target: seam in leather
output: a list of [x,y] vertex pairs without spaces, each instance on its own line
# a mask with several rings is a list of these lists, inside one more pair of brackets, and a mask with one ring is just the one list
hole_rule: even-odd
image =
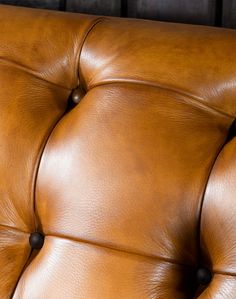
[[92,32],[96,25],[97,25],[109,19],[105,17],[101,17],[97,19],[96,19],[94,23],[91,26],[85,35],[83,40],[81,44],[80,51],[78,51],[78,52],[75,65],[75,77],[77,77],[81,86],[86,91],[85,84],[86,86],[85,81],[82,75],[81,67],[81,56],[83,48],[89,34]]
[[5,58],[1,58],[0,56],[0,62],[3,61],[7,64],[20,70],[40,80],[46,82],[44,83],[49,83],[49,84],[57,87],[60,88],[67,90],[71,90],[73,88],[68,88],[59,84],[57,84],[44,78],[40,76],[38,72],[29,68],[25,66],[10,60],[9,60]]
[[227,144],[228,136],[226,136],[224,140],[220,145],[217,153],[213,160],[212,164],[209,168],[209,170],[204,189],[202,196],[199,202],[198,216],[197,231],[198,257],[198,262],[200,265],[201,258],[202,256],[201,251],[201,230],[202,214],[205,197],[207,188],[213,171],[217,160],[218,160],[218,158],[226,144]]
[[26,261],[21,270],[18,278],[11,294],[11,297],[9,298],[13,299],[14,297],[15,292],[17,288],[19,282],[24,272],[27,267],[29,261],[33,251],[31,248],[28,258],[27,257]]
[[37,153],[35,160],[33,164],[35,165],[31,178],[31,200],[33,203],[33,208],[35,223],[35,225],[36,231],[38,226],[35,210],[36,189],[39,169],[44,151],[50,137],[56,127],[60,121],[65,116],[67,107],[65,107],[65,111],[58,117],[47,131],[45,134],[44,138],[43,138],[38,150]]
[[161,89],[178,94],[184,96],[188,97],[191,101],[193,103],[198,106],[200,106],[204,108],[208,108],[208,109],[230,118],[235,118],[235,116],[228,113],[217,108],[213,106],[208,105],[203,98],[194,95],[187,92],[176,89],[170,86],[165,85],[151,82],[132,79],[118,78],[120,79],[105,80],[99,83],[90,85],[87,91],[89,91],[94,88],[97,87],[110,84],[134,84],[147,86]]
[[[64,112],[54,123],[49,129],[45,135],[40,146],[34,163],[35,167],[32,176],[31,184],[32,186],[31,196],[31,200],[33,203],[33,212],[35,223],[35,227],[37,230],[38,223],[37,225],[37,220],[35,210],[35,200],[36,186],[40,164],[44,151],[44,150],[51,135],[57,125],[64,116],[65,114],[65,110]],[[15,297],[14,296],[15,291],[22,276],[24,272],[28,265],[28,262],[31,257],[33,251],[31,249],[31,251],[27,260],[26,261],[25,265],[24,265],[13,290],[13,292],[11,298]]]
[[1,227],[6,229],[15,231],[21,233],[25,234],[29,234],[31,233],[23,230],[21,230],[15,227],[3,224],[0,224],[0,229]]
[[236,277],[236,273],[233,273],[225,271],[221,271],[215,270],[213,268],[213,273],[217,275],[224,275],[229,276]]
[[47,234],[46,237],[47,238],[49,237],[62,239],[67,240],[74,242],[81,243],[88,245],[95,246],[103,249],[112,250],[118,252],[143,258],[155,260],[159,260],[160,262],[164,262],[176,265],[191,268],[195,268],[196,266],[195,265],[185,264],[170,258],[154,255],[150,255],[143,252],[133,251],[124,248],[120,248],[112,246],[108,246],[108,245],[95,242],[78,238],[70,237],[64,235],[56,234]]

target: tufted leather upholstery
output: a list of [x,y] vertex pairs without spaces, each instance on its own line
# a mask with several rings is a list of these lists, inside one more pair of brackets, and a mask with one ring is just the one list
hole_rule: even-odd
[[[29,299],[177,299],[195,298],[206,299],[236,299],[236,154],[235,124],[236,110],[236,31],[188,25],[92,16],[12,7],[0,5],[0,298]],[[34,232],[39,232],[43,243],[35,250],[38,240]],[[204,272],[213,277],[204,283]]]

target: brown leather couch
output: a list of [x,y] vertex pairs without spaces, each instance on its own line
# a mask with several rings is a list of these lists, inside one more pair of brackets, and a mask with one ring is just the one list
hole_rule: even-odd
[[236,108],[236,31],[199,26],[103,17],[10,7],[1,5],[0,13],[0,299],[184,299],[189,298],[212,299],[236,299],[236,151],[235,126]]

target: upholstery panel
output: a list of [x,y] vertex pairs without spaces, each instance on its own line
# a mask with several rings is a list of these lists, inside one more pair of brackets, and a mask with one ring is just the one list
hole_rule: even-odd
[[[38,11],[22,8],[18,8],[0,5],[0,100],[1,107],[0,130],[0,215],[0,227],[8,228],[0,231],[1,249],[0,266],[2,270],[1,275],[5,275],[0,284],[0,298],[9,298],[30,253],[29,234],[37,229],[37,220],[34,214],[34,190],[39,160],[47,138],[56,123],[63,115],[67,107],[68,98],[72,88],[76,87],[78,83],[77,69],[81,46],[86,35],[98,18],[87,17],[70,14],[65,16],[59,13],[40,10]],[[4,242],[11,237],[12,246],[5,246]],[[20,233],[14,235],[9,233],[13,228]]]
[[[58,12],[43,10],[37,10],[10,6],[0,5],[0,34],[1,38],[0,49],[0,61],[2,65],[2,60],[8,61],[24,68],[29,72],[41,78],[62,86],[68,89],[76,88],[78,82],[78,78],[77,71],[79,54],[84,39],[87,33],[93,25],[100,18],[86,16],[75,14],[65,14]],[[17,18],[14,17],[17,13]]]
[[[212,28],[112,18],[103,18],[20,8],[13,8],[0,5],[0,248],[0,267],[4,276],[0,283],[0,298],[9,299],[15,289],[14,299],[71,298],[161,298],[194,299],[194,274],[198,267],[207,266],[213,271],[213,279],[205,289],[199,289],[196,298],[228,299],[235,295],[235,212],[234,197],[235,138],[229,141],[228,135],[236,113],[235,96],[235,61],[236,39],[235,31]],[[41,251],[31,250],[28,238],[36,230],[41,242],[45,233],[45,241]],[[78,105],[68,105],[72,90],[78,87],[81,95],[87,92]]]
[[236,190],[235,186],[236,178],[236,158],[235,154],[236,148],[236,140],[234,137],[224,148],[220,154],[216,162],[210,177],[206,192],[202,211],[201,230],[203,252],[205,253],[206,262],[211,264],[214,272],[225,272],[236,276],[236,217]]
[[[17,68],[4,65],[0,65],[0,101],[1,107],[0,130],[0,140],[1,144],[0,151],[0,155],[5,158],[0,160],[0,175],[1,179],[0,190],[1,199],[0,204],[0,224],[11,226],[27,232],[29,232],[35,229],[34,208],[33,198],[35,173],[43,144],[55,123],[64,113],[67,103],[68,91],[45,82],[19,70]],[[14,88],[8,88],[14,81]]]
[[23,298],[38,299],[62,299],[67,298],[74,299],[95,298],[112,299],[129,299],[133,298],[138,299],[156,299],[169,298],[184,299],[190,294],[188,288],[185,287],[191,279],[192,274],[191,269],[182,266],[169,263],[150,258],[130,254],[119,251],[92,245],[50,236],[47,236],[44,247],[36,258],[28,267],[21,278],[18,285],[13,299]]
[[34,186],[38,163],[45,142],[56,121],[61,117],[65,110],[67,103],[68,91],[37,78],[12,66],[0,64],[0,104],[1,108],[0,115],[0,185],[0,267],[1,271],[0,288],[0,298],[5,299],[10,298],[12,292],[31,251],[29,244],[29,233],[35,231],[37,227],[36,220],[34,214]]
[[13,293],[15,287],[21,273],[30,254],[31,249],[28,243],[28,234],[11,228],[0,225],[0,269],[1,273],[0,286],[0,298],[6,299],[11,297]]
[[236,67],[235,63],[236,41],[236,32],[232,30],[221,30],[204,26],[199,26],[169,23],[154,22],[141,20],[132,21],[128,20],[113,19],[105,20],[96,26],[90,33],[82,50],[81,59],[81,71],[86,89],[109,82],[126,81],[156,85],[190,95],[196,99],[236,117],[235,99],[236,85]]
[[233,299],[235,298],[236,290],[236,277],[234,276],[215,274],[212,282],[198,298],[199,299]]
[[36,211],[42,231],[46,234],[65,236],[132,252],[137,252],[148,255],[159,256],[185,264],[196,265],[199,207],[211,166],[226,137],[232,119],[211,109],[204,109],[189,104],[187,98],[161,89],[129,84],[111,84],[94,88],[88,92],[79,105],[61,120],[51,135],[42,157],[36,188]]

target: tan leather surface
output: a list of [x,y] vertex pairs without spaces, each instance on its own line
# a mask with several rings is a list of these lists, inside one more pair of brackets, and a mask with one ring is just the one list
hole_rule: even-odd
[[[187,99],[169,92],[150,87],[133,86],[126,83],[93,88],[75,109],[62,119],[51,136],[44,152],[39,171],[36,193],[36,209],[43,231],[48,235],[60,235],[122,249],[128,251],[161,257],[192,265],[196,263],[196,230],[199,208],[205,182],[217,151],[224,140],[227,127],[231,119],[212,110],[208,110],[188,103]],[[208,132],[201,134],[205,128],[209,128]],[[172,165],[171,172],[168,165]]]
[[[236,115],[235,94],[235,68],[236,32],[207,27],[99,17],[11,7],[0,5],[0,279],[0,299],[31,299],[192,299],[233,299],[236,291],[235,275],[236,271],[234,183],[235,173],[235,139],[227,140],[230,127]],[[29,235],[37,230],[46,236],[42,250],[30,252]],[[201,287],[196,283],[196,270],[204,266],[210,269],[213,277],[208,285]],[[69,98],[76,87],[80,98],[74,106]]]
[[[236,141],[235,138],[226,145],[220,154],[215,164],[210,178],[208,184],[205,197],[203,204],[202,221],[201,229],[202,233],[202,240],[201,241],[205,259],[205,263],[210,265],[212,268],[214,273],[220,274],[221,280],[222,282],[225,278],[225,291],[227,294],[227,285],[226,283],[228,280],[229,288],[234,288],[234,294],[236,294],[236,229],[236,218],[235,220],[236,210],[235,200],[236,192],[235,184],[236,174],[235,170],[236,164],[236,158],[235,154],[236,146]],[[229,291],[229,296],[226,298],[234,298]]]
[[[77,40],[72,38],[74,33],[72,29],[74,25],[73,16],[69,20],[46,11],[41,11],[38,17],[38,12],[33,10],[14,8],[6,6],[0,6],[0,121],[0,226],[1,230],[0,237],[0,267],[1,271],[0,288],[0,299],[8,298],[14,289],[17,281],[30,253],[29,239],[29,233],[35,231],[36,219],[34,215],[34,186],[40,157],[47,138],[55,124],[63,114],[67,106],[67,100],[72,88],[76,86],[78,82],[74,71],[79,48],[91,24],[93,18],[81,19],[81,28],[76,18],[78,31]],[[52,42],[52,38],[62,24],[61,19],[70,24],[64,35],[60,35],[60,39],[50,47],[46,40]],[[69,46],[71,55],[67,53],[67,46]],[[67,33],[71,32],[71,37]],[[46,24],[50,27],[49,31]]]
[[[38,161],[44,143],[48,135],[54,124],[64,111],[66,103],[64,99],[68,96],[68,92],[58,87],[52,86],[42,81],[27,74],[23,73],[15,68],[0,65],[0,79],[1,83],[0,94],[1,113],[0,124],[0,138],[1,142],[0,151],[0,176],[1,180],[0,191],[0,227],[3,227],[6,240],[12,244],[12,262],[6,263],[5,256],[0,255],[1,265],[1,271],[8,273],[13,277],[17,276],[14,271],[19,274],[26,261],[26,257],[30,252],[30,247],[28,243],[29,232],[35,231],[34,202],[34,182],[37,170]],[[11,289],[5,289],[1,287],[2,279],[0,283],[0,297],[4,298],[3,294],[7,293],[13,290],[15,282],[15,278],[13,284],[6,284],[6,288],[10,287]],[[22,250],[26,250],[28,252],[21,255]],[[28,233],[23,237],[22,232]],[[19,238],[23,238],[20,243]],[[11,274],[13,268],[13,274]]]
[[0,286],[0,290],[1,298],[10,298],[18,280],[21,274],[23,268],[30,254],[30,249],[28,243],[28,234],[13,229],[9,227],[0,226]]
[[86,16],[74,14],[65,14],[54,11],[30,9],[1,5],[0,30],[1,41],[0,48],[0,59],[1,65],[10,65],[45,80],[68,89],[76,88],[78,81],[77,70],[81,47],[86,36],[89,31],[100,19],[94,16]]
[[13,298],[22,298],[43,299],[50,298],[54,299],[71,298],[85,299],[86,298],[102,298],[106,299],[133,298],[141,299],[146,298],[172,298],[173,295],[178,299],[186,298],[186,291],[187,291],[191,273],[189,269],[175,264],[160,261],[157,259],[131,254],[116,250],[112,250],[101,247],[75,241],[52,237],[47,237],[46,243],[40,253],[24,273],[19,285]]
[[111,82],[128,81],[171,89],[187,95],[191,98],[236,116],[236,110],[235,106],[236,80],[235,54],[236,50],[236,30],[225,30],[203,26],[166,23],[152,21],[111,19],[113,20],[105,20],[97,25],[87,38],[81,54],[81,72],[88,90],[94,86]]
[[216,274],[214,277],[214,279],[209,287],[200,295],[199,299],[233,299],[235,298],[236,290],[236,281],[235,276],[230,276],[226,275]]
[[[138,254],[143,257],[151,257],[159,260],[162,268],[168,261],[171,265],[180,264],[184,270],[187,266],[197,266],[197,231],[199,207],[210,168],[217,153],[224,140],[227,129],[232,120],[224,115],[199,105],[190,104],[187,98],[171,92],[156,88],[122,83],[98,87],[90,90],[77,107],[61,120],[50,137],[41,162],[36,191],[36,209],[41,227],[45,234],[87,243],[117,250],[134,255]],[[99,292],[94,284],[94,295],[87,298],[114,298],[114,289],[102,288]],[[154,275],[149,280],[155,280],[155,298],[164,298],[161,293],[163,281]],[[139,298],[132,284],[123,297],[118,293],[116,298]],[[70,290],[74,288],[74,281],[67,275],[63,280]],[[176,295],[174,288],[165,291],[166,299]],[[71,269],[74,277],[80,276],[81,271],[80,267],[75,267]],[[136,272],[125,260],[118,262],[126,264],[126,271]],[[99,282],[103,281],[106,271],[100,270]],[[89,281],[95,281],[89,270],[85,275]],[[140,294],[140,298],[150,298],[147,283],[145,296]],[[114,281],[115,285],[123,283],[118,276]],[[181,298],[187,295],[185,290],[180,297]],[[73,293],[69,298],[78,298]],[[101,264],[105,258],[100,256]],[[112,287],[112,281],[107,284]],[[64,268],[63,261],[60,268]],[[40,274],[36,267],[35,272]],[[111,257],[114,251],[110,251]]]

